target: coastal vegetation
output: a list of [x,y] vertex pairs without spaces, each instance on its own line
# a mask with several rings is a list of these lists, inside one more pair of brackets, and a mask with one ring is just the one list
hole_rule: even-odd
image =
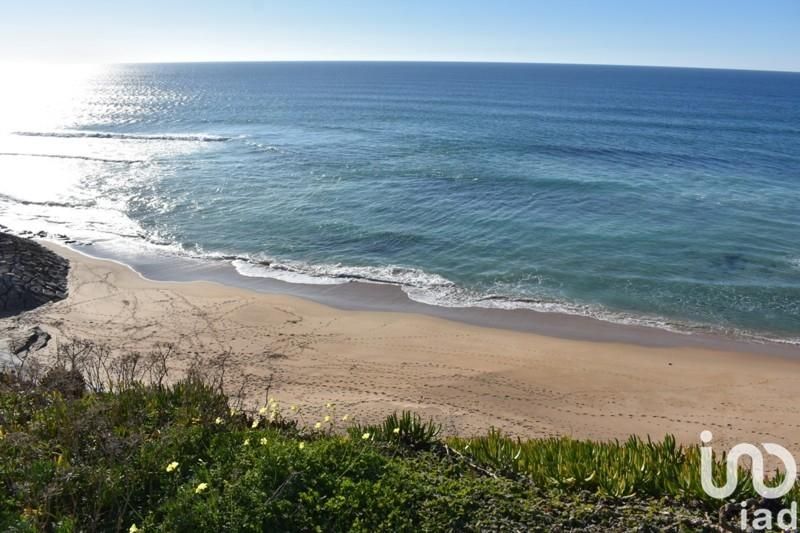
[[[4,531],[224,531],[305,530],[329,531],[624,530],[714,530],[737,510],[732,502],[723,508],[701,490],[698,447],[680,447],[671,436],[658,443],[633,437],[625,442],[595,442],[561,438],[519,440],[493,430],[481,437],[444,436],[436,423],[410,413],[390,414],[379,424],[360,423],[357,412],[344,412],[334,404],[327,404],[320,419],[307,419],[302,406],[288,406],[269,396],[254,410],[244,409],[241,396],[224,394],[224,356],[196,362],[175,379],[168,375],[171,346],[157,344],[149,354],[132,353],[111,362],[107,349],[88,341],[74,340],[60,344],[55,360],[46,366],[31,364],[5,370],[0,379],[0,528]],[[734,501],[755,498],[746,472],[742,472]],[[722,459],[718,457],[717,474],[722,474]]]

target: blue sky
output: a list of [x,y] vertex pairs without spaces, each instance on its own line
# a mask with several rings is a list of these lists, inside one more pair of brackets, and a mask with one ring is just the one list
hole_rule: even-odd
[[138,0],[130,3],[111,0],[2,0],[0,7],[0,61],[85,62],[256,60],[446,60],[550,62],[689,66],[800,71],[800,0],[493,0],[407,0],[395,2],[355,0]]

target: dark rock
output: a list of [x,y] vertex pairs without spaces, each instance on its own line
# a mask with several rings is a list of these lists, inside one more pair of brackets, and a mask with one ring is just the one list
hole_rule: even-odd
[[0,233],[0,317],[6,317],[30,310],[49,302],[64,299],[67,293],[67,278],[69,266],[68,261],[33,241],[5,233]]
[[52,337],[49,334],[37,326],[23,330],[14,330],[5,341],[7,351],[16,355],[25,352],[34,352],[40,350],[46,346]]

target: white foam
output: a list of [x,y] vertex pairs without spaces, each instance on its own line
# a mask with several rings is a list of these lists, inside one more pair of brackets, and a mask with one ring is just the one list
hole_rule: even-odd
[[290,283],[324,285],[333,285],[347,283],[349,280],[341,279],[335,279],[303,272],[302,271],[288,268],[278,268],[261,264],[257,264],[246,260],[233,260],[232,264],[240,275],[250,277],[270,278]]
[[222,142],[230,140],[230,137],[205,134],[135,134],[89,131],[76,131],[65,130],[61,131],[38,132],[36,131],[16,131],[13,135],[33,137],[79,138],[110,139],[141,140],[147,141],[152,140],[182,141],[205,142]]
[[0,152],[0,156],[19,157],[36,157],[45,158],[68,159],[72,159],[110,163],[132,164],[143,163],[145,160],[114,159],[80,155],[56,154],[32,153],[10,152]]

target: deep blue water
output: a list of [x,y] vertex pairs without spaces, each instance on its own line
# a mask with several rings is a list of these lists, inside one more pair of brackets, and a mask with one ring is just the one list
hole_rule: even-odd
[[[0,141],[0,222],[15,229],[43,230],[127,246],[150,246],[154,252],[231,256],[242,274],[321,282],[363,278],[403,283],[412,298],[443,305],[521,306],[689,328],[701,326],[783,338],[800,338],[800,74],[712,70],[560,65],[366,63],[233,63],[117,66],[85,75],[63,103],[36,96],[58,108],[35,116],[21,113]],[[57,73],[47,81],[55,93],[62,91]]]

